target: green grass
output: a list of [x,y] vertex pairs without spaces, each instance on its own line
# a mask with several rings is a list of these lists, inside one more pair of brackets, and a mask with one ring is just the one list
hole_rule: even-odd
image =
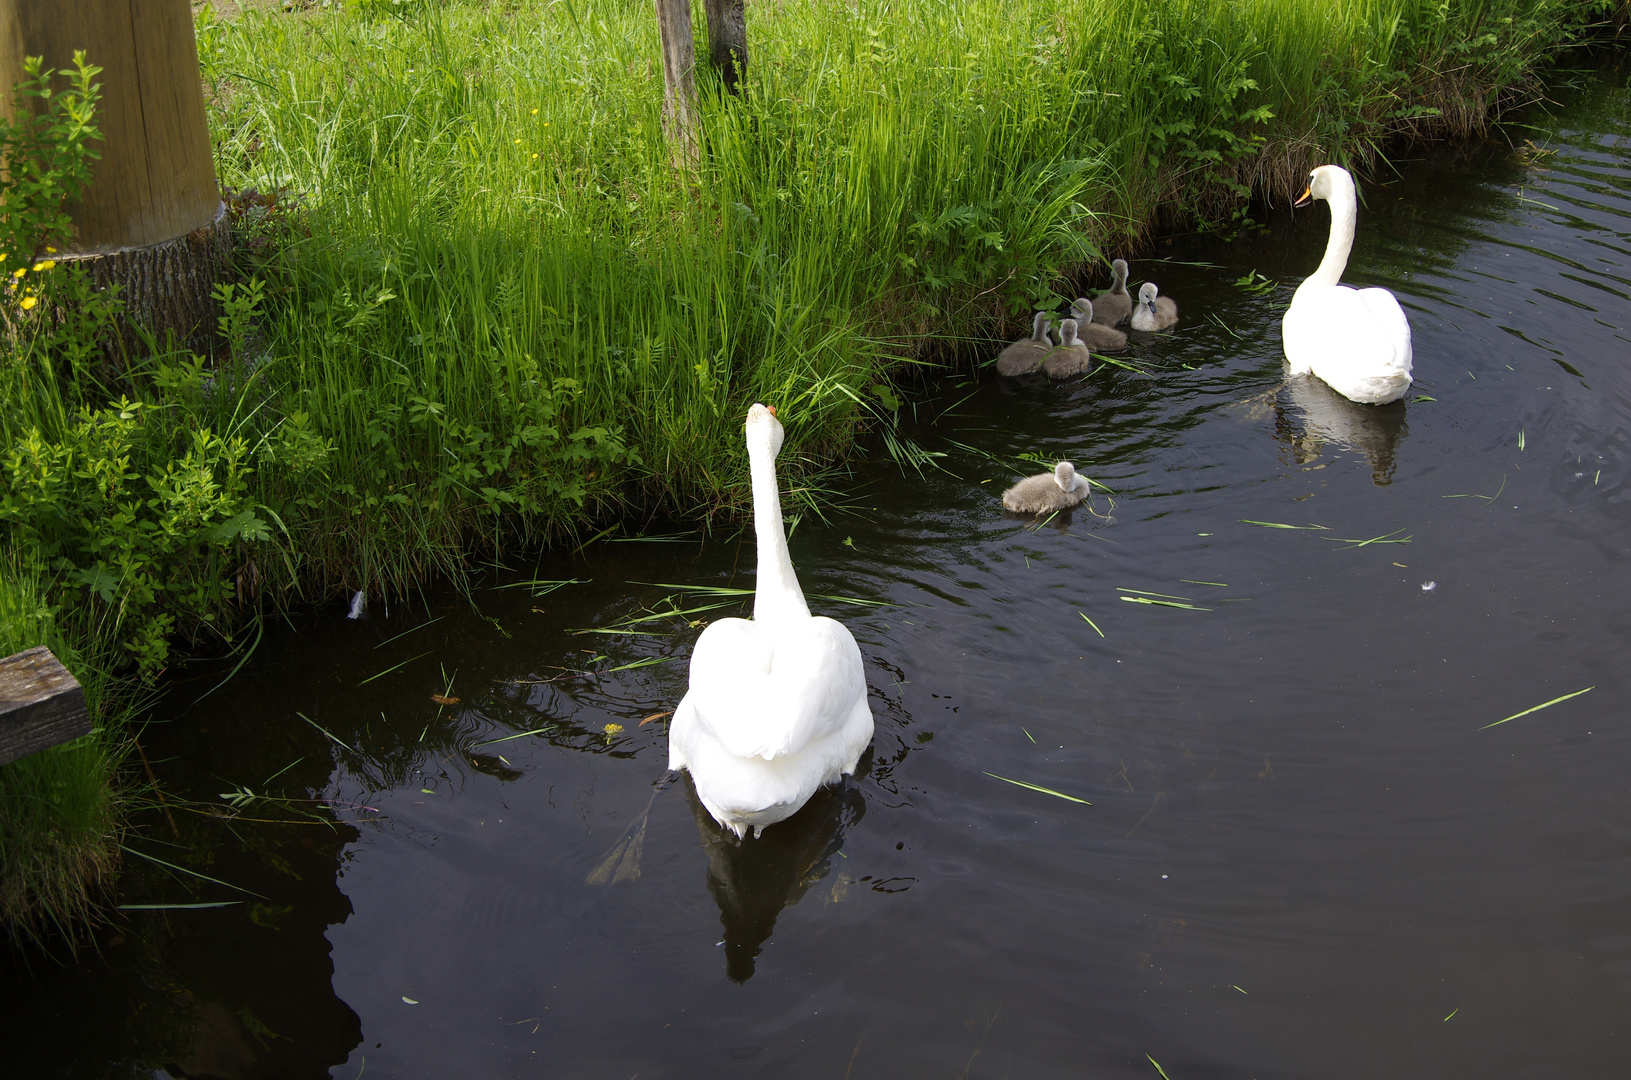
[[888,413],[901,362],[948,355],[932,343],[1010,334],[1026,312],[1069,296],[1067,274],[1175,215],[1223,218],[1254,183],[1286,190],[1313,162],[1365,158],[1397,131],[1468,130],[1586,20],[1575,0],[1099,0],[1069,20],[1042,2],[760,3],[751,12],[752,66],[744,99],[721,98],[703,78],[704,159],[694,175],[675,174],[663,144],[657,36],[647,3],[522,0],[509,4],[418,4],[398,19],[357,13],[248,14],[232,24],[205,20],[201,42],[224,183],[300,192],[296,243],[261,271],[272,280],[261,426],[300,418],[294,475],[262,469],[257,493],[289,529],[301,576],[325,586],[402,585],[428,570],[457,573],[469,548],[523,542],[632,505],[703,516],[740,506],[745,494],[740,415],[752,399],[777,403],[788,426],[792,499],[819,502],[822,470],[846,451],[859,427]]
[[0,561],[0,656],[44,644],[78,677],[84,687],[93,722],[93,734],[0,766],[0,935],[15,940],[39,940],[54,931],[73,940],[77,926],[91,919],[113,883],[123,804],[130,792],[113,782],[126,750],[120,714],[108,715],[108,678],[83,655],[81,642],[96,636],[83,627],[64,627],[43,598],[46,592],[36,574],[13,560]]
[[[1174,221],[1227,222],[1254,188],[1284,196],[1312,163],[1367,161],[1396,135],[1459,134],[1483,124],[1495,102],[1528,92],[1536,66],[1624,4],[1568,0],[1099,0],[1065,11],[1039,0],[758,1],[749,10],[752,61],[743,98],[723,98],[702,72],[703,154],[695,172],[676,173],[662,140],[660,52],[649,0],[425,1],[198,18],[199,49],[222,182],[264,194],[232,201],[246,276],[228,299],[220,355],[207,362],[161,353],[111,377],[68,348],[13,337],[0,388],[0,648],[50,643],[103,701],[106,670],[161,671],[176,637],[243,647],[242,628],[263,609],[357,588],[397,592],[436,573],[460,580],[474,551],[494,555],[552,537],[606,535],[618,514],[734,515],[748,498],[741,418],[753,399],[777,405],[789,431],[781,471],[794,512],[829,502],[832,470],[867,426],[886,425],[901,402],[891,386],[934,364],[983,362],[989,338],[1014,336],[1033,307],[1074,297],[1079,273]],[[116,724],[94,737],[0,770],[0,920],[12,927],[72,924],[109,880],[120,813]]]

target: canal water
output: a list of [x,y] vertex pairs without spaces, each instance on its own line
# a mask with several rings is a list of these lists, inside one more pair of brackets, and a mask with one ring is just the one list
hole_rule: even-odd
[[[349,620],[335,607],[271,626],[245,667],[198,665],[175,677],[141,742],[171,801],[130,837],[128,904],[228,904],[133,911],[75,963],[12,967],[0,993],[6,1072],[30,1077],[970,1077],[1222,1077],[1631,1076],[1631,663],[1631,423],[1631,98],[1623,68],[1595,73],[1484,145],[1428,149],[1368,186],[1347,281],[1393,289],[1413,323],[1417,382],[1401,404],[1359,408],[1282,374],[1278,316],[1324,248],[1327,211],[1264,210],[1259,231],[1161,244],[1132,270],[1178,300],[1183,321],[1077,383],[950,377],[907,411],[899,435],[927,457],[921,473],[879,450],[857,466],[848,508],[795,522],[790,549],[813,608],[847,623],[863,653],[878,732],[857,776],[751,844],[728,842],[666,770],[665,717],[685,690],[688,651],[706,620],[744,612],[734,588],[753,587],[752,534],[617,536],[488,575],[472,599],[431,591]],[[1091,508],[1041,523],[1003,514],[1000,490],[1059,456],[1097,482]]]

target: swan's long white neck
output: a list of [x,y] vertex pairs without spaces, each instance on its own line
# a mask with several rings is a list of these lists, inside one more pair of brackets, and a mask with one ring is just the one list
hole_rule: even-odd
[[757,542],[757,562],[754,618],[755,622],[772,622],[811,617],[790,559],[784,528],[773,456],[763,449],[750,448],[750,468]]
[[1330,230],[1326,252],[1319,266],[1305,282],[1332,287],[1339,284],[1355,238],[1356,222],[1356,195],[1350,184],[1337,184],[1327,200],[1331,215]]

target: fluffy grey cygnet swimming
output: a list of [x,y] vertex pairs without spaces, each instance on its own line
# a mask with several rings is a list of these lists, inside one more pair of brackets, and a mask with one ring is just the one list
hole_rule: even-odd
[[1087,372],[1091,366],[1091,355],[1087,346],[1078,339],[1078,324],[1076,320],[1066,318],[1061,323],[1060,329],[1062,341],[1045,359],[1042,366],[1045,373],[1052,378],[1061,379]]
[[1142,331],[1157,331],[1167,329],[1177,322],[1177,309],[1174,301],[1167,297],[1159,297],[1157,286],[1152,282],[1146,282],[1140,289],[1137,305],[1131,317],[1131,328]]
[[1129,270],[1128,263],[1120,258],[1112,262],[1113,283],[1110,289],[1099,294],[1094,300],[1092,321],[1108,326],[1116,326],[1125,321],[1132,315],[1133,300],[1126,287]]
[[1052,472],[1026,478],[1005,491],[1002,497],[1003,506],[1008,510],[1024,513],[1047,513],[1069,508],[1081,502],[1088,492],[1089,484],[1086,478],[1077,474],[1071,461],[1060,461]]
[[1078,339],[1090,349],[1103,352],[1117,350],[1125,347],[1127,343],[1126,334],[1103,323],[1098,317],[1097,302],[1078,297],[1072,304],[1072,313],[1078,322]]
[[1033,331],[1030,337],[1019,340],[1006,347],[999,355],[996,366],[999,374],[1007,376],[1015,376],[1034,372],[1054,347],[1047,335],[1048,327],[1048,314],[1039,310],[1033,318]]

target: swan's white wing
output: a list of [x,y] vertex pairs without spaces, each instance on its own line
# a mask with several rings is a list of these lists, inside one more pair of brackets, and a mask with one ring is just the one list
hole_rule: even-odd
[[866,690],[859,651],[848,629],[831,619],[817,617],[764,626],[743,620],[721,620],[708,628],[693,651],[687,704],[694,710],[697,725],[734,757],[771,759],[799,753],[813,741],[841,728]]
[[1412,356],[1409,323],[1393,295],[1384,289],[1355,290],[1345,286],[1323,286],[1306,283],[1298,290],[1282,321],[1284,347],[1292,374],[1314,373],[1351,400],[1367,403],[1387,402],[1401,395],[1410,383]]
[[[1367,316],[1373,340],[1378,348],[1378,365],[1389,367],[1406,375],[1411,374],[1413,361],[1411,331],[1407,317],[1394,295],[1389,290],[1378,288],[1365,288],[1354,293]],[[1391,354],[1385,360],[1380,354],[1384,348]]]

